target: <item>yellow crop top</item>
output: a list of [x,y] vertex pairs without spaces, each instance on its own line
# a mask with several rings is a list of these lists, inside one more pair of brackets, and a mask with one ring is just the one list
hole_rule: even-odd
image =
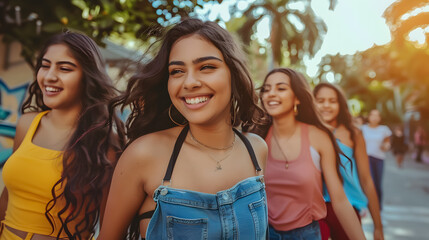
[[[51,190],[55,183],[60,179],[62,171],[62,156],[63,152],[44,148],[36,145],[32,143],[33,137],[39,125],[41,118],[50,111],[46,111],[40,113],[35,117],[28,130],[20,146],[10,157],[4,165],[2,174],[5,185],[8,191],[8,202],[4,224],[16,229],[32,233],[47,235],[56,236],[61,226],[61,222],[57,215],[58,211],[62,208],[62,204],[57,202],[56,206],[51,212],[54,222],[55,227],[54,232],[45,215],[45,209],[47,204],[52,198]],[[61,237],[67,237],[63,230]]]

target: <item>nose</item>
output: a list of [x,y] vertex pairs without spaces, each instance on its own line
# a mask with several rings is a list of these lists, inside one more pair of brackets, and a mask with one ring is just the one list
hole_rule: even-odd
[[201,87],[201,82],[195,74],[191,72],[188,72],[184,81],[184,88],[188,90],[189,90]]
[[56,68],[50,67],[46,73],[45,76],[45,80],[53,82],[51,81],[57,81],[58,79],[57,73],[55,69]]
[[269,96],[275,96],[276,92],[275,89],[272,88],[270,89],[266,92],[267,96],[271,97]]
[[322,106],[325,107],[329,107],[330,105],[331,104],[327,101],[323,101],[323,102]]

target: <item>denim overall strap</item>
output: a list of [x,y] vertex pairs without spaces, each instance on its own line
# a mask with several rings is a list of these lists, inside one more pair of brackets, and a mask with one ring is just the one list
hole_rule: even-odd
[[256,156],[252,147],[249,141],[241,132],[234,128],[233,127],[234,132],[238,135],[245,145],[248,151],[251,158],[253,164],[257,172],[260,172],[262,169],[260,167],[256,158]]
[[171,179],[172,174],[178,155],[183,144],[187,135],[189,129],[189,125],[186,125],[182,130],[176,141],[173,151],[172,155],[171,155],[168,167],[166,173],[164,177],[163,182],[168,181],[172,180]]
[[[181,132],[177,139],[174,147],[173,152],[170,158],[169,164],[165,175],[163,181],[170,181],[175,164],[181,148],[184,142],[186,137],[189,130],[189,125],[186,125]],[[233,127],[234,132],[238,135],[245,145],[247,150],[248,150],[250,156],[253,164],[257,172],[259,172],[262,170],[259,165],[257,160],[253,149],[249,141],[241,132],[234,128]]]
[[[254,176],[241,181],[231,188],[212,194],[199,192],[183,189],[178,189],[172,188],[163,184],[154,191],[153,199],[156,203],[155,211],[149,223],[146,234],[146,239],[166,239],[170,240],[174,239],[231,240],[245,239],[254,240],[262,240],[269,236],[267,230],[268,224],[265,188],[263,176]],[[171,181],[172,172],[180,151],[189,130],[189,126],[185,126],[177,138],[163,181]],[[244,135],[235,129],[233,129],[246,146],[254,166],[257,171],[261,171],[254,152],[250,143]]]

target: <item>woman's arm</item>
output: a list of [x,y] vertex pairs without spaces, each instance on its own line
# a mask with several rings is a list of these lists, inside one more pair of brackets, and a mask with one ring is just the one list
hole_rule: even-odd
[[[108,195],[111,184],[111,179],[110,179],[108,184],[103,188],[103,192],[102,199],[100,206],[100,229],[102,226],[105,209],[107,202]],[[117,157],[117,155],[114,149],[111,148],[108,150],[107,157],[114,167],[115,167],[118,160]],[[110,174],[109,177],[106,173],[106,178],[110,177]]]
[[368,199],[368,204],[369,210],[373,220],[374,226],[374,240],[384,240],[382,221],[381,221],[379,204],[376,192],[370,171],[368,156],[367,157],[365,142],[361,132],[358,129],[355,134],[355,143],[356,145],[355,150],[355,154],[357,169],[361,186],[365,194]]
[[365,237],[360,223],[353,208],[349,202],[344,192],[342,184],[336,170],[336,161],[335,152],[332,143],[330,139],[326,133],[319,133],[317,137],[319,145],[319,150],[321,157],[321,165],[324,178],[329,194],[331,198],[331,202],[335,213],[346,233],[350,239],[365,239]]
[[146,193],[144,191],[144,184],[142,180],[142,175],[146,156],[143,147],[135,142],[124,151],[124,152],[118,161],[118,163],[114,171],[113,177],[108,196],[105,210],[103,214],[103,223],[98,239],[103,240],[111,240],[123,239],[133,218],[137,213],[143,202],[146,197]]
[[6,187],[4,187],[4,188],[1,195],[0,200],[0,221],[4,220],[8,202],[8,192]]
[[[34,118],[38,113],[27,113],[22,115],[17,124],[16,131],[13,144],[13,152],[15,152],[21,144]],[[7,187],[5,187],[2,192],[0,199],[0,221],[4,220],[8,202],[8,192],[6,188]]]

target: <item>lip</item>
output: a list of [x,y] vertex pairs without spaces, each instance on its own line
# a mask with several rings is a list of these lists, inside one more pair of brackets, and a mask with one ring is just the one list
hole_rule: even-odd
[[194,110],[199,109],[203,107],[208,104],[213,96],[214,95],[208,94],[200,94],[198,95],[189,95],[182,97],[181,98],[185,106],[190,109]]
[[330,111],[321,111],[320,113],[323,115],[331,115],[334,114]]
[[281,102],[276,100],[269,100],[268,102],[267,100],[267,105],[270,106],[277,106],[281,105]]
[[63,90],[63,88],[58,87],[49,85],[45,85],[43,88],[43,93],[47,96],[55,96],[60,94]]
[[266,100],[264,104],[265,107],[268,108],[275,108],[281,106],[282,103],[280,101],[276,100]]

